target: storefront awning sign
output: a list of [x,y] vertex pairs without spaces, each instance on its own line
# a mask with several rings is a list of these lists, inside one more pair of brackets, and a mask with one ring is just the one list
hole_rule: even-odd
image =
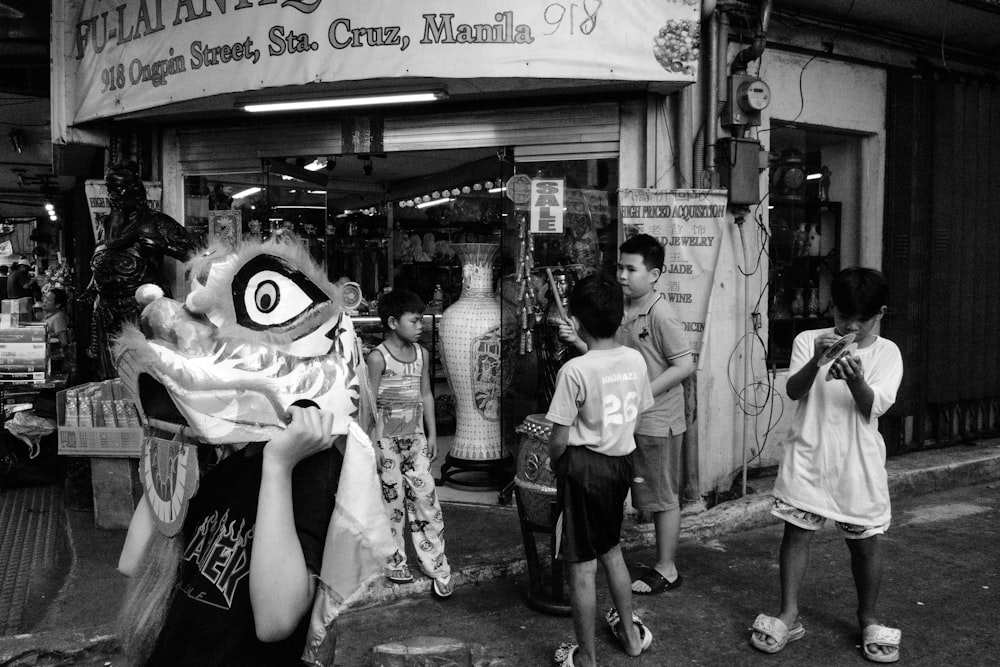
[[452,0],[370,0],[350,3],[322,0],[65,0],[53,3],[53,62],[56,69],[55,97],[69,125],[226,93],[243,93],[272,87],[348,81],[491,78],[589,80],[684,84],[696,81],[699,50],[699,0],[572,0],[509,0],[457,3]]
[[562,234],[564,227],[565,199],[566,188],[564,179],[531,179],[530,221],[530,232],[536,234]]
[[665,264],[663,273],[657,283],[657,289],[664,293],[679,317],[693,352],[697,355],[700,351],[719,252],[724,231],[727,197],[727,191],[698,190],[621,189],[619,193],[620,218],[626,238],[639,234],[648,234],[658,239],[665,247]]

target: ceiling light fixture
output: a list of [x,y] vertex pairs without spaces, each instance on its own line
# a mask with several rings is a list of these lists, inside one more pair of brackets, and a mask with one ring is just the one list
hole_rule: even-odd
[[24,133],[19,129],[12,129],[9,133],[9,138],[15,153],[22,154],[24,150]]
[[427,92],[389,94],[351,97],[269,103],[247,104],[242,107],[244,111],[255,113],[260,112],[267,112],[290,111],[367,106],[376,106],[439,101],[446,98],[447,94],[442,91],[426,91]]
[[326,167],[327,163],[325,159],[317,158],[303,167],[309,171],[317,171]]
[[236,193],[231,197],[234,199],[239,199],[247,197],[261,191],[263,189],[260,187],[252,187]]
[[444,198],[442,199],[432,200],[423,202],[415,205],[415,208],[422,209],[443,204],[448,203],[454,201],[454,198]]

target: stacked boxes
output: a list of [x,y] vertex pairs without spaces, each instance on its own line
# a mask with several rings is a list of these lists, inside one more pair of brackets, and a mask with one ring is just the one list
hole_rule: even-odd
[[58,454],[69,455],[127,457],[139,457],[143,434],[137,410],[120,379],[115,378],[101,382],[93,382],[57,392]]
[[30,324],[33,320],[33,299],[29,297],[25,297],[17,299],[8,299],[0,300],[0,329],[7,329],[16,328]]
[[[46,331],[44,325],[33,325],[16,328],[0,328],[0,384],[21,384],[44,383],[46,379],[47,353]],[[1,302],[6,306],[9,302],[25,301],[21,300],[5,300]]]

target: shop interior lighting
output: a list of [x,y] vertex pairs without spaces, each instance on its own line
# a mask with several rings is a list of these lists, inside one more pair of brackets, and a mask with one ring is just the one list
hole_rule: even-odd
[[448,203],[454,201],[454,198],[448,197],[450,198],[445,198],[427,201],[415,205],[415,208],[422,209],[443,204]]
[[459,187],[445,188],[434,191],[427,195],[417,196],[412,199],[400,200],[397,205],[401,208],[408,208],[413,207],[424,208],[428,206],[452,201],[460,195],[475,192],[484,192],[494,194],[507,191],[505,185],[495,186],[492,180],[484,183],[476,183]]
[[444,99],[448,96],[442,91],[425,91],[420,92],[333,98],[310,100],[253,104],[247,104],[242,107],[244,111],[255,113],[260,112],[273,112],[369,106],[431,102]]
[[821,173],[813,173],[807,175],[806,178],[807,181],[816,180],[823,178]]
[[50,203],[46,203],[44,207],[50,214],[54,209],[54,205]]
[[24,133],[19,129],[12,129],[9,133],[9,137],[12,147],[17,154],[22,154],[24,150]]
[[236,193],[231,197],[234,199],[239,199],[247,197],[261,191],[263,189],[260,187],[252,187]]
[[303,167],[309,171],[317,171],[326,167],[327,163],[326,159],[317,158]]

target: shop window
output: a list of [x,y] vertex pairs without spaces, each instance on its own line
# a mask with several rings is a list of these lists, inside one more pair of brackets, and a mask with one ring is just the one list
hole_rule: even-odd
[[262,172],[225,174],[187,175],[184,179],[184,225],[199,245],[206,246],[216,241],[225,242],[234,245],[244,238],[264,238],[269,230],[267,198],[265,177]]
[[504,384],[508,387],[500,410],[505,442],[513,442],[519,437],[515,430],[528,415],[545,411],[551,398],[558,369],[576,353],[558,339],[559,308],[552,298],[553,288],[566,293],[578,278],[599,271],[613,273],[617,259],[618,233],[618,158],[518,160],[515,152],[515,171],[531,178],[565,179],[564,230],[562,234],[534,234],[532,258],[535,266],[532,274],[536,297],[531,312],[534,320],[525,331],[524,302],[520,286],[516,280],[520,271],[517,262],[522,253],[519,224],[530,213],[508,204],[503,233],[504,278],[501,287],[501,309],[503,322],[513,325],[507,332],[506,358],[514,362],[504,364]]
[[788,369],[793,339],[801,331],[833,326],[831,292],[832,279],[845,263],[843,248],[857,237],[856,215],[858,194],[852,175],[856,173],[860,144],[859,139],[851,135],[775,123],[772,132],[769,176],[768,303],[768,366],[773,369]]

